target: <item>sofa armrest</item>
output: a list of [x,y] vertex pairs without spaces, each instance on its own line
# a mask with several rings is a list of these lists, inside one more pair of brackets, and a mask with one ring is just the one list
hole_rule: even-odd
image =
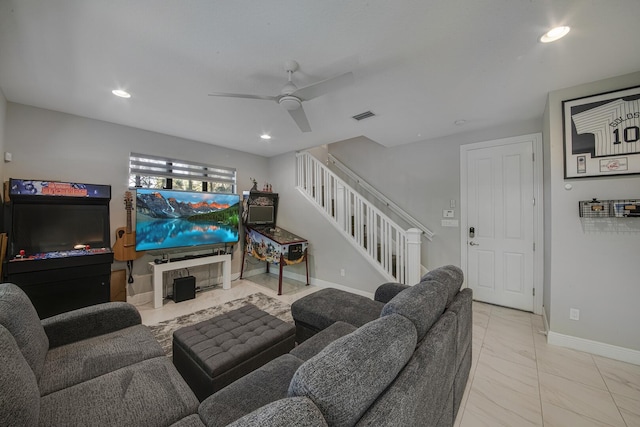
[[226,427],[289,427],[293,426],[316,427],[327,427],[328,425],[318,407],[314,404],[312,400],[306,397],[293,397],[276,401],[266,405],[239,419]]
[[49,340],[49,347],[52,348],[105,334],[129,327],[141,324],[141,316],[133,305],[123,302],[110,302],[82,308],[50,317],[42,320],[42,324]]
[[321,331],[297,346],[288,353],[304,361],[306,361],[317,354],[329,344],[337,339],[349,334],[357,329],[357,327],[342,321],[338,321],[327,328]]
[[388,282],[390,283],[385,283],[379,286],[376,290],[374,298],[375,301],[381,302],[386,304],[397,295],[397,294],[406,289],[410,287],[400,283]]

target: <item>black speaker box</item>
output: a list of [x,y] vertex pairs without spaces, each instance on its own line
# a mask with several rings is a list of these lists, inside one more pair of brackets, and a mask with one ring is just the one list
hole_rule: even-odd
[[190,276],[183,277],[174,279],[173,288],[173,299],[176,303],[195,298],[195,277]]

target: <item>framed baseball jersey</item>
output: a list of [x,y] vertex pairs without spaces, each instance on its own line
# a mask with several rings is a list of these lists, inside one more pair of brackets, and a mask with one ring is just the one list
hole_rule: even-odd
[[640,86],[571,100],[563,101],[564,146],[564,160],[565,178],[597,177],[640,173]]

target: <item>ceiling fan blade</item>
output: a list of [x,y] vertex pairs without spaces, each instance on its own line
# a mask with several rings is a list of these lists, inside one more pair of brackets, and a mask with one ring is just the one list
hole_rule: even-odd
[[299,89],[290,95],[300,98],[302,100],[310,100],[332,91],[336,91],[344,88],[351,84],[355,81],[354,76],[352,72],[348,72],[341,75],[324,80]]
[[222,93],[218,92],[214,92],[214,93],[207,94],[210,96],[229,97],[237,98],[256,99],[264,100],[277,101],[279,97],[271,96],[252,95],[244,94]]
[[287,110],[302,132],[311,132],[311,128],[305,113],[301,105],[300,108],[293,110]]

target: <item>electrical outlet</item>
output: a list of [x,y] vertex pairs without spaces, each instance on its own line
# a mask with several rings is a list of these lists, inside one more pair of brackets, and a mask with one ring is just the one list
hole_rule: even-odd
[[579,309],[571,308],[570,307],[570,312],[569,316],[570,320],[574,320],[578,321],[579,319]]
[[343,268],[341,269],[340,270],[340,275],[343,277],[345,277],[346,273],[345,274],[345,269]]

